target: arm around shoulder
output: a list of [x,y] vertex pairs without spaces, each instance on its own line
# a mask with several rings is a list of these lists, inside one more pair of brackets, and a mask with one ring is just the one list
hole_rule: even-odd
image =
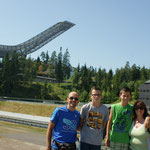
[[148,115],[145,119],[145,120],[144,124],[145,128],[150,129],[150,115]]
[[83,125],[85,116],[86,115],[85,112],[85,108],[87,105],[88,104],[84,105],[83,105],[80,112],[80,120],[79,125],[77,129],[79,131],[80,131]]
[[77,130],[80,131],[83,125],[84,119],[82,118],[80,118],[79,126],[78,126]]
[[110,147],[109,135],[112,123],[113,112],[111,108],[110,112],[109,121],[108,121],[106,134],[105,145],[108,147]]

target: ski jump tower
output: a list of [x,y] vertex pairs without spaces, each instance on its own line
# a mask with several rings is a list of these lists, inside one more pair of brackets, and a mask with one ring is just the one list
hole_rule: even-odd
[[0,45],[0,58],[4,58],[7,52],[9,54],[13,52],[14,51],[19,52],[23,55],[27,55],[33,52],[34,52],[39,49],[52,40],[57,37],[61,34],[63,33],[75,25],[75,24],[72,23],[67,21],[63,21],[65,22],[60,22],[56,24],[44,31],[30,39],[25,42],[22,43],[17,45],[12,46],[8,45]]

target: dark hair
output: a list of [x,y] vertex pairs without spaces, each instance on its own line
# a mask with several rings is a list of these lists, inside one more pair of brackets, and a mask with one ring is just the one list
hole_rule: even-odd
[[129,92],[131,95],[131,91],[130,88],[126,87],[124,87],[120,90],[120,94],[121,96],[122,92]]
[[136,107],[143,107],[144,109],[144,114],[143,115],[144,121],[145,119],[148,115],[148,112],[146,106],[144,102],[140,100],[139,100],[136,102],[135,103],[133,107],[133,119],[134,121],[137,117],[135,110]]
[[101,90],[99,87],[95,86],[94,85],[91,89],[90,93],[92,93],[93,89],[94,90],[102,91]]

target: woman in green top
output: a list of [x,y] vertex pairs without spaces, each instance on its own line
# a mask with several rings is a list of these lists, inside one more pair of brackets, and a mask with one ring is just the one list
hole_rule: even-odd
[[130,142],[130,146],[129,146],[131,150],[150,150],[150,148],[148,148],[148,143],[150,139],[150,135],[147,129],[145,129],[144,124],[145,119],[148,115],[147,109],[146,106],[143,101],[138,101],[134,104],[133,111],[133,122],[129,132],[130,138],[131,136]]

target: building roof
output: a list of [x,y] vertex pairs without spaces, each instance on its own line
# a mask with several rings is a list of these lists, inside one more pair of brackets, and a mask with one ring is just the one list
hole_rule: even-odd
[[149,80],[144,83],[145,84],[150,84],[150,80]]

